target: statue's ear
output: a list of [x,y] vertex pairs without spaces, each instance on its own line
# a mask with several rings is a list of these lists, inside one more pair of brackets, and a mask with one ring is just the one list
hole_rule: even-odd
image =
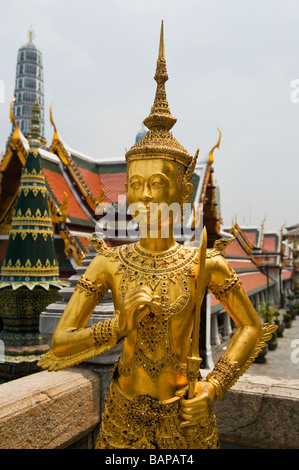
[[192,196],[194,188],[192,184],[190,183],[184,183],[182,191],[182,202],[185,203],[189,202]]

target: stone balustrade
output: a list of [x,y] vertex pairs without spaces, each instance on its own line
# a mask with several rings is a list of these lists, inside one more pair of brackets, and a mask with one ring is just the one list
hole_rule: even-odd
[[[77,367],[58,372],[44,371],[0,385],[0,449],[34,449],[93,448],[95,435],[97,433],[101,409],[101,379],[99,374],[93,370],[82,367]],[[215,402],[215,412],[217,417],[220,440],[224,448],[235,447],[280,449],[299,449],[299,380],[274,379],[269,377],[244,375],[226,395],[224,399]],[[209,371],[203,371],[204,376]]]
[[101,380],[98,374],[90,370],[82,368],[72,368],[64,371],[54,372],[43,371],[9,382],[0,385],[0,449],[50,449],[74,447],[92,448],[94,444],[93,436],[99,423],[100,409]]

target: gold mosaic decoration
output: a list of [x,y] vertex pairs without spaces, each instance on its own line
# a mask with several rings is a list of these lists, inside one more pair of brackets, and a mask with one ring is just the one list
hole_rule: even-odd
[[215,449],[219,447],[215,415],[211,414],[209,418],[198,425],[183,429],[180,426],[182,419],[179,414],[180,403],[178,398],[160,401],[148,395],[141,395],[132,400],[125,395],[113,381],[107,392],[104,411],[100,430],[95,447],[97,449],[117,449],[121,448],[132,449]]
[[230,276],[226,278],[225,282],[221,284],[210,286],[209,287],[209,288],[214,295],[220,302],[223,298],[228,296],[231,291],[242,285],[240,280],[238,276],[235,272],[235,271],[231,270],[231,272]]
[[[150,377],[154,381],[158,378],[162,371],[166,369],[174,370],[180,374],[186,376],[186,364],[181,362],[176,358],[172,343],[171,330],[171,320],[173,316],[179,314],[191,300],[191,287],[190,278],[195,276],[193,264],[198,262],[198,254],[196,249],[177,244],[174,248],[161,254],[154,254],[143,251],[138,242],[135,244],[125,245],[110,249],[103,249],[101,242],[98,247],[99,252],[119,264],[115,274],[120,276],[119,291],[120,298],[123,299],[129,288],[140,285],[145,285],[151,288],[161,298],[162,306],[158,311],[154,309],[140,322],[137,328],[137,341],[134,356],[130,362],[123,363],[120,359],[118,372],[122,375],[131,375],[135,367],[141,367]],[[170,285],[176,286],[177,292],[183,292],[172,301],[170,294]],[[151,356],[159,354],[159,359],[153,360]]]
[[102,285],[98,285],[96,281],[92,281],[88,278],[83,275],[78,282],[75,288],[75,291],[82,292],[87,296],[89,296],[93,298],[99,304],[109,289]]

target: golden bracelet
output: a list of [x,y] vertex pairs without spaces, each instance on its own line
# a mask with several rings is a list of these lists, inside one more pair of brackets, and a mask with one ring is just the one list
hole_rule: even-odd
[[229,361],[229,360],[225,358],[221,358],[217,363],[212,372],[208,374],[206,380],[212,384],[215,388],[216,395],[222,399],[227,391],[231,386],[240,369],[237,366],[237,362],[233,363]]
[[116,315],[112,318],[108,319],[98,322],[91,326],[91,334],[94,344],[98,346],[102,346],[103,344],[108,343],[114,341],[118,342],[118,315]]

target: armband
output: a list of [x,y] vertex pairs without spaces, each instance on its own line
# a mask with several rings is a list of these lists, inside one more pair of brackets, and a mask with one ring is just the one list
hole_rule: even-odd
[[99,303],[100,303],[103,298],[107,292],[108,288],[101,284],[97,284],[97,282],[96,281],[92,281],[88,278],[83,275],[78,282],[75,288],[75,291],[82,292],[87,296],[90,296]]
[[230,276],[226,278],[224,283],[215,285],[209,285],[209,288],[216,298],[217,298],[220,302],[223,297],[226,297],[229,293],[231,291],[236,288],[241,286],[242,285],[240,280],[238,276],[235,272],[236,271],[232,271]]

